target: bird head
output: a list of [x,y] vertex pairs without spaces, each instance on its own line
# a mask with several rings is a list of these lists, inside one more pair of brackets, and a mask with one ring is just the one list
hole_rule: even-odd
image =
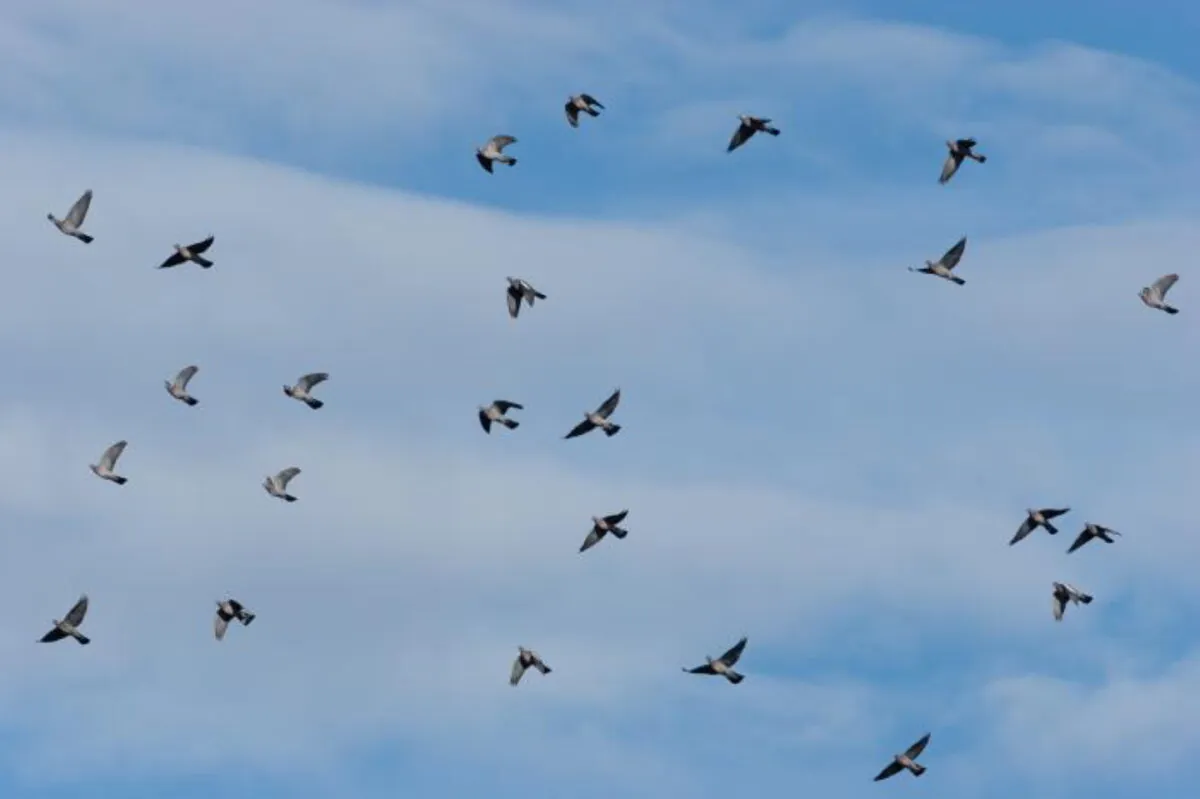
[[293,391],[292,387],[288,385],[283,385],[283,391],[285,395],[289,396],[289,397],[293,395]]
[[58,222],[52,213],[48,213],[47,215],[47,219],[52,222]]

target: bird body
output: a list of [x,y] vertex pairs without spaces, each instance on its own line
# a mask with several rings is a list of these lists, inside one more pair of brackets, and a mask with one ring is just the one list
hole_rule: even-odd
[[735,131],[727,147],[727,152],[731,152],[740,147],[759,131],[774,136],[780,135],[780,130],[770,124],[771,119],[742,114],[738,116],[740,125]]
[[958,264],[965,250],[967,238],[964,236],[948,249],[937,262],[926,261],[926,266],[922,268],[909,267],[909,271],[933,275],[959,285],[965,284],[965,280],[951,272]]
[[732,684],[737,685],[744,679],[743,675],[733,669],[743,653],[748,639],[744,636],[732,647],[716,659],[706,656],[704,665],[693,668],[682,667],[684,672],[693,674],[718,675],[723,677]]
[[124,485],[128,479],[114,472],[117,461],[128,444],[124,439],[111,445],[103,453],[98,464],[93,464],[89,466],[92,472],[99,477],[119,485]]
[[624,539],[629,532],[619,525],[629,513],[628,509],[603,517],[592,516],[593,526],[579,550],[582,553],[596,544],[609,533],[613,534],[617,539]]
[[1143,303],[1149,307],[1163,311],[1171,315],[1178,314],[1178,309],[1166,303],[1166,294],[1177,281],[1180,275],[1172,273],[1162,276],[1151,285],[1141,289],[1139,296]]
[[496,400],[486,406],[479,406],[478,411],[479,421],[485,432],[490,434],[491,424],[495,422],[501,424],[510,430],[518,428],[520,422],[509,418],[504,415],[511,409],[524,409],[521,404],[505,400]]
[[511,166],[515,166],[517,162],[516,158],[502,152],[507,146],[518,141],[513,137],[505,134],[501,134],[493,137],[481,147],[476,149],[476,158],[482,168],[489,173],[493,173],[493,162],[499,162]]
[[620,431],[621,426],[612,422],[609,418],[619,404],[621,391],[618,387],[595,411],[585,411],[583,420],[564,436],[565,440],[585,434],[596,428],[602,429],[609,438]]
[[565,111],[568,122],[574,129],[579,127],[579,113],[583,112],[593,117],[599,116],[599,110],[605,107],[593,97],[585,93],[570,97],[565,106]]
[[529,307],[533,307],[536,299],[546,300],[546,295],[538,291],[527,281],[521,278],[507,277],[508,286],[506,290],[506,297],[509,315],[511,319],[517,319],[521,308],[522,299]]
[[89,209],[93,194],[92,190],[88,189],[77,199],[63,219],[58,219],[51,213],[46,216],[62,234],[76,238],[86,244],[90,244],[94,240],[92,236],[82,232],[81,227]]
[[273,476],[267,476],[264,480],[263,487],[270,496],[279,498],[289,503],[297,501],[296,497],[287,492],[287,485],[302,471],[296,467],[290,467],[282,470]]
[[982,164],[987,161],[987,156],[975,153],[973,149],[978,143],[970,137],[945,142],[949,152],[943,166],[939,179],[939,184],[946,184],[958,170],[964,160],[968,158]]
[[283,392],[287,396],[304,403],[314,410],[322,408],[325,403],[311,396],[311,392],[313,388],[329,379],[329,373],[321,372],[316,372],[304,375],[298,379],[294,385],[283,385]]
[[173,245],[175,252],[160,264],[160,269],[173,267],[188,262],[193,262],[205,269],[212,267],[214,263],[202,256],[213,244],[215,237],[211,235],[205,239],[185,246],[177,244]]
[[510,685],[517,686],[528,668],[534,668],[543,675],[551,673],[552,669],[533,651],[519,646],[519,653],[512,666],[510,677]]

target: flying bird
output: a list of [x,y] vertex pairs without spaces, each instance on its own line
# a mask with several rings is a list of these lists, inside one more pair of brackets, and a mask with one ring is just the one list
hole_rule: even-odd
[[565,106],[566,117],[570,125],[574,128],[578,128],[580,111],[586,113],[593,117],[597,117],[599,113],[598,109],[604,110],[605,106],[588,94],[583,93],[570,97]]
[[684,666],[683,671],[691,674],[720,675],[724,677],[731,683],[736,685],[744,679],[744,675],[740,674],[732,668],[739,660],[747,643],[747,638],[743,637],[736,644],[715,660],[707,656],[705,665],[689,669]]
[[127,446],[127,441],[121,440],[108,447],[101,456],[98,464],[88,465],[92,472],[103,479],[113,482],[119,485],[123,485],[127,482],[127,478],[114,473],[115,464]]
[[967,239],[964,235],[935,263],[927,260],[924,268],[909,267],[909,271],[933,275],[950,281],[958,285],[965,285],[965,280],[951,272],[960,261],[965,250]]
[[546,300],[546,295],[538,291],[526,280],[519,278],[507,277],[508,285],[506,292],[506,297],[510,318],[515,319],[519,316],[522,299],[532,308],[536,299]]
[[195,406],[199,401],[187,393],[187,386],[190,381],[198,371],[198,366],[194,365],[189,365],[180,371],[172,381],[165,381],[166,390],[174,398],[185,403],[189,406]]
[[1053,582],[1052,604],[1053,616],[1056,621],[1062,620],[1068,601],[1077,604],[1090,604],[1094,598],[1090,595],[1085,593],[1068,583]]
[[256,614],[249,611],[236,599],[229,598],[216,601],[217,608],[214,623],[214,632],[216,640],[220,641],[224,638],[230,621],[235,620],[239,621],[243,626],[247,626],[256,618]]
[[479,421],[485,432],[490,434],[491,424],[496,421],[509,429],[515,429],[519,426],[519,422],[504,416],[509,409],[524,410],[521,404],[505,400],[496,400],[486,406],[479,406],[478,413]]
[[969,158],[982,164],[987,161],[987,156],[975,153],[971,149],[978,144],[973,138],[964,138],[946,142],[949,152],[943,166],[939,180],[939,184],[946,184],[958,170],[964,159]]
[[1098,539],[1110,544],[1115,542],[1111,536],[1120,536],[1120,533],[1110,528],[1088,522],[1086,522],[1083,529],[1067,551],[1068,554],[1072,553],[1093,539]]
[[510,685],[517,686],[528,667],[534,668],[544,675],[551,673],[552,669],[544,663],[536,653],[519,645],[519,653],[513,664],[510,676]]
[[739,115],[740,124],[734,133],[727,148],[727,152],[731,152],[740,147],[756,133],[761,131],[777,137],[781,130],[770,125],[771,118],[760,118],[748,115]]
[[302,375],[293,386],[283,385],[283,393],[292,398],[303,402],[312,409],[319,409],[324,406],[324,402],[311,396],[312,389],[329,379],[329,374],[324,372],[318,372]]
[[611,533],[619,539],[624,539],[629,531],[618,526],[630,512],[626,509],[614,514],[602,517],[592,517],[593,526],[579,550],[582,553],[596,544],[607,534]]
[[207,239],[185,246],[174,244],[175,253],[166,259],[158,268],[167,268],[176,266],[190,261],[195,263],[203,268],[207,269],[213,266],[213,262],[201,256],[212,246],[215,237],[211,235]]
[[1180,277],[1173,273],[1162,276],[1150,286],[1141,288],[1139,296],[1144,304],[1152,308],[1161,310],[1171,315],[1178,314],[1178,309],[1166,303],[1165,298],[1168,292]]
[[493,173],[493,162],[498,162],[512,166],[516,165],[518,159],[503,153],[504,148],[517,141],[513,136],[501,134],[493,137],[482,147],[476,149],[476,158],[483,169],[489,173]]
[[61,640],[69,636],[75,639],[80,645],[86,645],[90,643],[90,638],[82,634],[78,628],[82,623],[87,613],[89,601],[87,595],[83,594],[71,608],[62,620],[53,620],[53,627],[39,641],[45,643]]
[[874,781],[881,781],[889,778],[907,769],[915,776],[921,776],[927,769],[916,762],[916,758],[920,756],[930,740],[931,734],[927,732],[923,737],[910,746],[904,753],[895,755],[892,762],[885,767],[874,779]]
[[289,503],[295,502],[297,498],[287,492],[287,485],[302,471],[296,467],[289,467],[272,476],[267,476],[264,481],[263,486],[267,493],[274,497],[282,499]]
[[64,234],[76,238],[86,244],[93,242],[93,237],[82,232],[81,228],[89,209],[93,194],[92,190],[88,189],[77,199],[63,219],[58,219],[51,213],[47,214],[47,218]]
[[1044,508],[1042,509],[1026,509],[1027,516],[1009,543],[1010,546],[1019,542],[1039,527],[1043,527],[1051,535],[1056,535],[1059,529],[1048,521],[1069,512],[1070,508]]
[[619,404],[621,392],[618,387],[594,412],[585,412],[583,421],[574,427],[564,438],[569,439],[582,435],[597,427],[602,428],[607,436],[611,437],[620,431],[621,426],[610,421],[609,418]]

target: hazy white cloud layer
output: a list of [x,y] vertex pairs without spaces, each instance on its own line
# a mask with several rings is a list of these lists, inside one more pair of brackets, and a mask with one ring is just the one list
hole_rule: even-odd
[[[682,23],[677,4],[473,3],[213,3],[201,9],[53,0],[0,12],[0,148],[5,155],[0,225],[7,279],[0,295],[0,503],[8,536],[1,564],[0,789],[8,796],[56,796],[88,786],[205,790],[241,797],[268,785],[290,795],[570,796],[901,795],[1117,797],[1146,782],[1177,794],[1199,738],[1193,565],[1200,556],[1189,500],[1200,457],[1189,356],[1200,344],[1196,217],[1178,191],[1195,162],[1143,144],[1197,123],[1196,85],[1156,65],[1063,43],[1012,46],[921,26],[804,14],[772,39],[719,12]],[[913,135],[924,150],[872,175],[799,123],[720,162],[732,114],[790,100],[796,88],[861,120],[894,119],[879,148]],[[610,75],[606,115],[579,130],[580,169],[597,170],[607,124],[633,164],[615,164],[607,209],[566,188],[533,204],[522,171],[567,174],[573,165],[554,100],[569,72]],[[247,157],[320,165],[345,146],[389,147],[458,165],[441,192],[391,176],[374,187]],[[521,166],[487,177],[470,160],[471,141],[517,121],[549,91],[547,119],[528,123]],[[966,123],[997,155],[937,187],[941,141]],[[92,596],[88,646],[34,643],[83,590]],[[924,730],[934,732],[920,784],[903,774],[881,789],[869,777]],[[740,687],[679,672],[749,635]],[[1006,546],[1028,506],[1071,505],[1061,533]],[[620,436],[561,437],[617,385]],[[966,234],[962,287],[907,272]],[[212,640],[212,601],[230,592],[259,614],[254,625]],[[49,225],[88,186],[95,190],[86,247]],[[1143,307],[1136,292],[1166,271],[1181,271],[1174,318]],[[213,233],[212,268],[155,269],[172,247]],[[474,409],[499,397],[524,403],[518,430],[480,431]],[[630,535],[578,554],[592,517],[625,508]],[[1056,625],[1050,614],[1050,581],[1069,580],[1097,597]],[[331,372],[317,413],[285,397],[280,386],[318,369]],[[549,297],[510,321],[503,298],[506,275],[526,277]],[[670,175],[633,173],[679,141],[681,191],[652,209]],[[506,677],[518,644],[535,648],[555,670],[510,689]],[[770,177],[776,163],[849,181],[835,193]],[[108,444],[125,438],[121,488],[87,472]],[[1064,554],[1085,520],[1116,527],[1125,537]],[[298,465],[291,506],[264,494],[262,476]],[[194,409],[170,400],[161,383],[192,362]],[[1060,153],[1052,187],[1031,181],[1046,147]],[[688,90],[635,118],[674,81]],[[526,198],[503,211],[507,184]]]

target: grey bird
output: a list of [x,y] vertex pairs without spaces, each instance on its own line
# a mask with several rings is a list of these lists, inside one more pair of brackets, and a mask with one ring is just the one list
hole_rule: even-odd
[[58,219],[51,213],[47,214],[47,218],[64,234],[78,239],[86,244],[94,240],[92,236],[82,232],[81,227],[89,209],[93,194],[92,190],[88,189],[77,199],[63,219]]
[[1009,543],[1010,546],[1019,542],[1039,527],[1043,527],[1051,535],[1056,535],[1059,529],[1048,521],[1069,512],[1070,508],[1044,508],[1042,509],[1026,509],[1027,516]]
[[525,279],[510,277],[506,278],[508,285],[506,292],[506,297],[509,315],[513,320],[519,317],[522,299],[532,308],[536,299],[546,300],[546,295],[538,291]]
[[744,679],[744,675],[740,674],[732,668],[739,660],[747,643],[748,638],[744,637],[717,659],[706,656],[706,664],[691,669],[683,667],[683,671],[691,674],[720,675],[724,677],[731,683],[736,685]]
[[40,642],[46,643],[60,640],[69,636],[75,639],[80,645],[86,645],[90,643],[90,639],[81,633],[78,628],[82,623],[87,613],[89,602],[87,594],[83,594],[71,608],[62,620],[53,620],[53,628],[41,638]]
[[293,386],[283,385],[284,395],[305,403],[309,407],[315,410],[324,407],[324,402],[311,396],[312,389],[329,379],[329,374],[324,372],[318,372],[302,375]]
[[195,406],[199,401],[187,393],[187,386],[190,381],[198,371],[198,366],[194,365],[189,365],[181,370],[172,381],[165,381],[166,391],[174,398],[190,406]]
[[236,599],[229,598],[216,601],[217,608],[214,623],[214,632],[216,640],[220,641],[224,638],[230,621],[237,620],[244,626],[248,626],[257,616],[249,611]]
[[509,409],[523,410],[523,406],[518,403],[499,399],[486,406],[479,406],[478,411],[479,421],[485,432],[490,434],[491,424],[495,422],[501,424],[509,429],[516,429],[519,425],[518,421],[508,418],[505,415]]
[[544,663],[540,657],[534,652],[519,645],[519,654],[513,663],[509,681],[512,686],[517,686],[526,670],[532,667],[544,675],[551,673],[552,669]]
[[904,753],[895,755],[892,762],[885,767],[874,779],[874,781],[881,781],[889,778],[907,769],[915,776],[921,776],[927,769],[916,762],[916,758],[920,756],[930,740],[931,734],[927,732],[923,737],[910,746]]
[[1098,539],[1110,544],[1115,543],[1112,536],[1119,536],[1122,534],[1110,528],[1085,521],[1085,526],[1067,551],[1068,554],[1072,553],[1093,539]]
[[570,97],[565,106],[565,111],[568,122],[574,128],[578,128],[580,111],[586,113],[593,117],[597,117],[599,113],[598,109],[603,110],[605,107],[593,97],[585,93]]
[[950,281],[958,285],[963,285],[966,281],[951,272],[961,259],[968,239],[964,236],[947,250],[937,262],[926,261],[926,266],[922,268],[908,267],[909,271],[933,275]]
[[607,436],[611,437],[620,431],[621,426],[610,421],[609,418],[619,404],[621,392],[618,387],[594,412],[584,412],[584,420],[574,427],[564,438],[569,439],[582,435],[597,427],[602,428]]
[[499,162],[511,166],[516,165],[517,159],[502,152],[510,144],[516,143],[517,139],[509,135],[501,134],[493,137],[482,147],[476,149],[476,158],[483,169],[489,173],[493,173],[493,162]]
[[592,516],[593,526],[579,550],[582,553],[596,544],[609,533],[613,534],[617,539],[624,539],[629,531],[619,526],[629,512],[627,509],[614,514],[601,517]]
[[1165,298],[1168,292],[1180,277],[1173,273],[1162,276],[1151,285],[1141,289],[1139,296],[1145,305],[1165,312],[1171,315],[1178,314],[1178,309],[1166,303]]
[[298,498],[287,492],[287,487],[291,480],[301,473],[301,469],[294,467],[289,467],[272,476],[268,476],[264,479],[263,486],[267,493],[274,497],[280,498],[289,503],[295,502]]
[[1092,596],[1067,583],[1053,582],[1052,605],[1053,616],[1056,621],[1061,621],[1068,603],[1081,604],[1090,604],[1093,600]]
[[176,266],[190,261],[206,269],[213,266],[213,262],[201,256],[212,246],[215,237],[211,235],[204,240],[184,246],[178,244],[174,245],[175,252],[162,263],[158,268],[167,268]]
[[761,131],[773,136],[780,136],[780,130],[770,124],[771,118],[760,118],[743,114],[739,115],[740,125],[735,131],[727,147],[727,152],[731,152],[740,147],[756,133]]
[[940,185],[948,182],[958,170],[964,159],[968,158],[982,164],[987,161],[987,156],[975,153],[972,148],[978,144],[973,138],[963,138],[946,142],[949,152],[944,162],[939,180]]
[[103,479],[113,482],[119,485],[123,485],[127,482],[127,478],[114,473],[116,463],[127,446],[127,441],[121,440],[106,448],[97,464],[88,465],[92,472]]

